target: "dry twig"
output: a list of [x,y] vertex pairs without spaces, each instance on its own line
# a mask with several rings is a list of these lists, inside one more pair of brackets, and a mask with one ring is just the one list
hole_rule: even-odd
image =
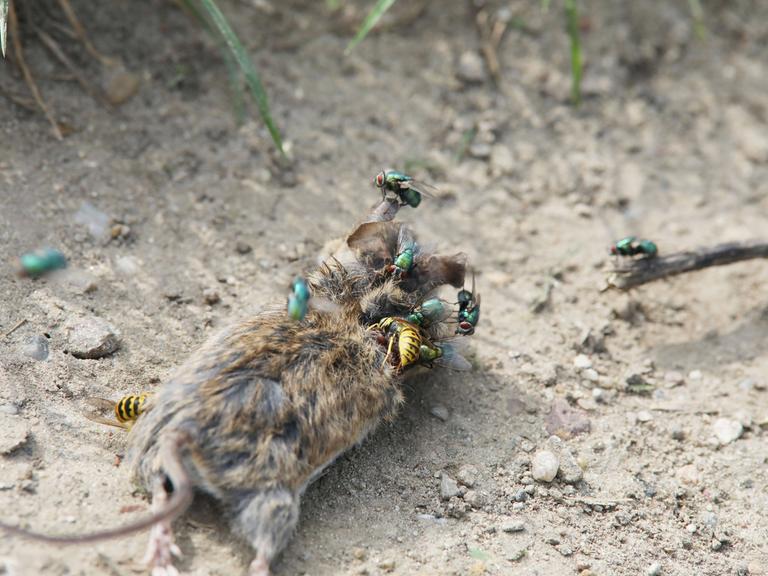
[[484,1],[476,1],[472,3],[476,10],[475,15],[475,21],[481,41],[481,50],[490,74],[497,88],[501,82],[501,68],[498,56],[498,49],[509,24],[508,19],[491,19]]
[[661,257],[632,260],[626,267],[617,269],[608,280],[609,287],[613,287],[623,290],[627,290],[646,283],[671,276],[715,266],[725,265],[751,259],[762,258],[768,258],[768,242],[750,242],[748,243],[726,243],[691,251],[676,253]]
[[68,57],[52,37],[42,30],[36,27],[35,32],[43,44],[51,53],[71,74],[80,85],[86,93],[107,108],[112,108],[111,104],[106,99],[100,89],[92,85]]
[[62,133],[56,120],[48,106],[42,97],[33,77],[25,61],[21,44],[19,27],[15,9],[15,2],[12,0],[9,4],[9,17],[8,22],[9,28],[9,32],[12,37],[12,41],[15,57],[26,83],[30,90],[38,106],[43,112],[51,125],[55,137],[59,140],[63,139]]
[[95,58],[104,65],[111,67],[117,65],[116,61],[99,53],[90,41],[85,32],[84,28],[78,19],[68,0],[57,0],[68,21],[72,27],[75,33],[82,43],[87,51]]
[[29,321],[26,319],[22,319],[8,331],[3,335],[3,339],[8,337],[21,327]]

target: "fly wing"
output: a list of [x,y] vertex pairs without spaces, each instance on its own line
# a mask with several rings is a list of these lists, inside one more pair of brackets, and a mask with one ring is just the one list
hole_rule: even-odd
[[400,253],[407,248],[412,248],[415,260],[421,252],[421,248],[417,242],[413,231],[405,225],[401,224],[398,235],[396,255]]
[[435,361],[435,364],[455,371],[470,371],[472,367],[471,363],[459,352],[459,341],[446,341],[436,344],[441,348],[443,355]]
[[412,189],[429,198],[437,198],[440,194],[439,189],[432,185],[422,181],[418,180],[411,180],[403,183],[401,187],[406,188]]

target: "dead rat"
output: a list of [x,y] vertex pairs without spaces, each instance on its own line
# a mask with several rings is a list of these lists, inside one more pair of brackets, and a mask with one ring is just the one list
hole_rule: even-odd
[[[354,257],[343,262],[333,257],[308,279],[312,292],[338,305],[332,313],[311,310],[300,323],[289,318],[284,308],[274,308],[226,329],[209,340],[149,399],[129,434],[129,457],[139,482],[152,493],[152,516],[116,529],[75,536],[46,536],[3,524],[1,528],[36,539],[63,544],[104,540],[152,526],[148,557],[155,575],[176,574],[171,557],[178,552],[171,535],[170,523],[188,508],[196,492],[205,492],[221,503],[232,519],[232,528],[254,548],[257,553],[249,568],[249,576],[267,576],[273,559],[288,543],[298,519],[300,498],[307,486],[342,453],[360,442],[383,421],[393,420],[403,399],[399,372],[383,362],[385,352],[366,326],[384,317],[407,314],[426,293],[447,281],[455,285],[464,275],[464,256],[441,257],[425,255],[419,275],[404,287],[399,278],[382,276],[369,263],[391,250],[393,226],[371,226],[361,232],[375,248],[356,247]],[[392,214],[387,206],[378,213]]]

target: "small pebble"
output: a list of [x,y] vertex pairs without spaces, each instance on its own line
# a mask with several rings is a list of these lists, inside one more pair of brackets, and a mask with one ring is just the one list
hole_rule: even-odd
[[395,570],[396,564],[395,560],[391,559],[386,559],[378,562],[378,567],[382,570],[386,572],[391,572]]
[[679,441],[683,441],[686,437],[686,433],[684,429],[680,428],[674,428],[671,432],[671,436],[674,440]]
[[561,544],[557,546],[556,547],[556,548],[561,555],[565,557],[569,557],[573,555],[573,551],[572,547],[566,544]]
[[514,498],[515,502],[524,502],[528,500],[529,498],[529,493],[523,488],[518,490],[517,490],[513,498]]
[[27,441],[30,433],[30,426],[25,420],[18,416],[14,416],[7,414],[2,414],[0,417],[0,454],[8,454],[20,447]]
[[699,370],[693,370],[689,372],[688,377],[689,379],[694,380],[701,380],[703,375],[701,371]]
[[560,462],[558,458],[553,452],[547,450],[543,450],[536,453],[532,461],[532,467],[531,472],[533,479],[542,482],[551,482],[557,474],[559,468]]
[[474,51],[467,51],[461,54],[458,62],[456,75],[458,79],[468,84],[477,84],[485,82],[487,76],[484,62],[480,55]]
[[582,371],[582,375],[586,380],[591,382],[595,382],[599,381],[599,374],[594,368],[589,368]]
[[236,250],[238,254],[244,255],[249,253],[253,251],[251,245],[241,241],[236,242]]
[[476,509],[480,509],[485,504],[486,500],[482,493],[476,490],[469,490],[463,495],[463,500],[471,507]]
[[468,465],[462,467],[457,474],[457,478],[458,482],[470,488],[476,484],[477,478],[477,470],[474,466]]
[[215,289],[208,288],[203,291],[203,296],[205,303],[212,306],[220,302],[221,300],[219,293]]
[[637,413],[637,418],[638,422],[644,423],[649,422],[653,420],[653,416],[649,411],[643,410]]
[[433,406],[430,410],[430,414],[442,421],[447,421],[449,417],[449,413],[448,409],[444,406],[439,404]]
[[561,451],[559,457],[559,468],[557,475],[561,480],[567,484],[575,484],[583,479],[583,471],[572,453],[568,448],[564,447]]
[[20,349],[23,355],[38,361],[43,361],[47,359],[49,355],[49,346],[47,338],[42,335],[33,335],[27,339]]
[[503,524],[501,528],[502,532],[511,533],[521,532],[525,530],[525,525],[523,521],[519,521],[515,520],[516,521],[510,521]]
[[691,486],[698,484],[701,476],[696,466],[692,464],[683,466],[677,470],[676,475],[677,479],[683,484]]
[[586,369],[590,369],[592,366],[592,362],[586,354],[580,354],[575,357],[573,362],[575,367],[581,370]]
[[460,492],[457,482],[449,476],[447,474],[443,473],[441,477],[440,493],[442,500],[450,500],[450,498],[458,496]]
[[12,403],[5,403],[0,405],[0,414],[17,415],[19,412],[19,405]]
[[713,425],[713,432],[721,444],[726,445],[738,439],[743,434],[743,426],[739,421],[726,418],[718,418]]
[[489,159],[491,155],[492,151],[491,147],[489,144],[482,142],[476,142],[471,145],[469,149],[469,154],[474,158],[485,160]]
[[82,359],[96,359],[114,353],[120,346],[117,330],[104,320],[95,316],[76,318],[67,320],[64,327],[67,334],[67,349],[74,357]]
[[[134,96],[137,92],[141,82],[139,76],[122,68],[118,68],[114,71],[110,71],[105,79],[104,86],[104,93],[109,102],[114,106],[119,106]],[[113,70],[109,67],[103,67],[107,70]]]
[[506,558],[511,561],[515,562],[520,560],[526,556],[527,552],[527,547],[522,547],[513,550],[507,554]]
[[660,563],[657,562],[652,564],[647,568],[646,573],[647,576],[659,576],[662,572],[662,567]]

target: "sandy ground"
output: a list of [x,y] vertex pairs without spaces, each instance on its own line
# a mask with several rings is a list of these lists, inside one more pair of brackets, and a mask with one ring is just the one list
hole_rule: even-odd
[[[142,0],[139,4],[72,2],[99,48],[142,78],[140,92],[115,112],[107,112],[61,75],[48,56],[28,37],[28,52],[44,93],[76,131],[62,143],[54,141],[44,120],[4,101],[0,109],[0,250],[0,333],[28,321],[0,344],[0,503],[3,519],[56,533],[117,525],[149,509],[118,462],[125,449],[125,434],[84,420],[81,412],[86,396],[114,397],[153,388],[215,328],[285,294],[291,276],[311,268],[322,245],[347,231],[377,199],[369,179],[384,166],[405,168],[440,187],[442,195],[400,215],[414,223],[424,241],[468,253],[477,269],[484,316],[471,344],[476,369],[469,373],[421,372],[408,379],[406,406],[398,420],[340,459],[306,494],[299,530],[275,568],[275,574],[768,575],[768,390],[768,313],[765,296],[768,269],[757,261],[660,281],[627,294],[598,291],[612,263],[606,252],[611,241],[630,232],[655,239],[663,252],[765,236],[768,184],[768,8],[755,2],[704,2],[708,34],[697,39],[685,2],[590,2],[584,7],[585,101],[578,110],[569,105],[568,45],[557,8],[543,15],[537,3],[507,3],[521,27],[510,30],[500,49],[503,79],[497,91],[478,61],[478,39],[465,2],[431,2],[416,19],[405,18],[365,41],[351,57],[342,56],[350,28],[322,2],[224,3],[255,56],[296,163],[281,171],[261,123],[234,124],[223,66],[212,47],[171,2]],[[145,533],[121,541],[64,550],[0,538],[0,571],[9,574],[132,574],[141,570]],[[243,574],[251,552],[232,537],[214,507],[203,501],[177,524],[184,573]],[[69,274],[35,281],[12,274],[15,256],[44,244],[59,247],[71,258]],[[120,349],[102,359],[77,359],[72,335],[98,316],[120,333]],[[542,449],[561,453],[561,475],[550,484],[532,480],[531,462]],[[114,240],[85,206],[123,225]],[[78,57],[89,77],[102,80],[99,65],[82,53]],[[3,66],[3,85],[21,86]],[[548,440],[559,429],[563,442]]]

